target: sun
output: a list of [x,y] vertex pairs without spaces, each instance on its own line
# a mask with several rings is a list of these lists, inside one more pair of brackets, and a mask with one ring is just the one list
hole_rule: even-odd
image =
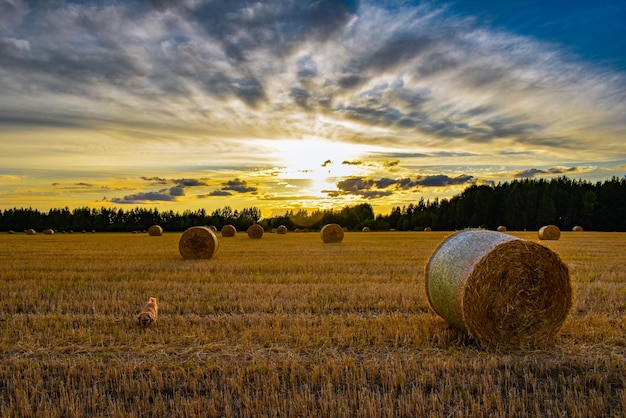
[[285,178],[300,179],[310,179],[311,189],[322,190],[334,185],[335,179],[358,174],[359,168],[359,159],[363,157],[367,151],[363,145],[329,141],[315,138],[317,139],[287,140],[280,140],[276,145],[276,155],[277,161],[281,168],[281,176]]

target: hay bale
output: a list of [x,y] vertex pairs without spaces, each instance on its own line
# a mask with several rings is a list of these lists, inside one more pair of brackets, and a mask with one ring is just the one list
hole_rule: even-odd
[[222,227],[221,231],[222,237],[234,237],[236,233],[236,228],[232,225],[226,225]]
[[288,229],[285,225],[281,225],[277,227],[276,232],[278,234],[287,234],[288,230]]
[[425,269],[426,292],[431,306],[445,320],[467,333],[488,349],[505,350],[538,347],[552,342],[567,316],[572,305],[572,291],[568,269],[558,255],[543,245],[493,231],[471,229],[455,233],[444,240],[429,259]]
[[55,233],[53,229],[46,229],[42,232],[46,235],[53,235]]
[[210,259],[218,249],[219,243],[216,235],[208,227],[200,226],[195,226],[187,229],[182,235],[179,241],[179,251],[184,259]]
[[344,233],[343,229],[340,225],[336,224],[326,224],[321,230],[321,238],[324,243],[341,243],[344,237]]
[[257,224],[252,224],[247,230],[248,237],[252,239],[260,239],[263,237],[264,231],[263,227],[261,225]]
[[26,229],[24,232],[28,235],[36,235],[36,231],[33,229]]
[[559,240],[560,236],[560,230],[557,226],[553,225],[548,225],[541,227],[538,232],[538,236],[540,240]]
[[217,232],[217,228],[213,225],[211,225],[207,227],[211,230],[211,231],[215,233]]
[[431,227],[428,227],[424,228],[424,231],[427,232],[431,232],[432,230],[432,228]]
[[163,232],[163,228],[161,226],[157,225],[152,225],[148,230],[149,237],[150,236],[162,236]]
[[11,230],[10,231],[9,229],[8,234],[15,234],[15,231]]
[[576,225],[578,226],[574,226],[572,229],[573,232],[582,232],[584,227]]
[[362,230],[362,232],[371,232],[371,229],[368,227],[363,227]]
[[501,225],[497,227],[497,231],[500,232],[506,232],[507,230],[507,228],[505,226]]

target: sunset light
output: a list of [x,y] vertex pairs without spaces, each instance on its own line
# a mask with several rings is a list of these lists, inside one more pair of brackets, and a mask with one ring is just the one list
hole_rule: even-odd
[[220,2],[59,1],[48,4],[23,0],[11,0],[0,3],[0,208],[31,207],[43,210],[59,207],[139,207],[172,210],[258,207],[265,215],[290,208],[340,208],[347,204],[369,203],[379,213],[423,199],[450,198],[473,184],[493,185],[518,179],[567,177],[595,182],[626,175],[626,35],[623,23],[626,6],[606,1],[564,8],[538,1],[500,4],[489,2],[324,1]]

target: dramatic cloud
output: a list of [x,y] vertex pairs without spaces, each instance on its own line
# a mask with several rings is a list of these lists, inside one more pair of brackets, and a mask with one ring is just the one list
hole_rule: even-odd
[[247,182],[239,179],[234,179],[223,183],[222,191],[232,191],[238,193],[253,193],[257,191],[257,188],[249,186]]
[[166,201],[176,201],[176,196],[169,193],[170,192],[164,191],[166,192],[155,192],[139,193],[125,196],[122,198],[113,198],[109,200],[114,203],[125,204],[138,204],[151,202]]
[[[134,193],[109,199],[116,203],[174,202],[196,204],[196,197],[232,197],[250,201],[260,193],[278,198],[302,194],[298,205],[340,205],[363,198],[389,202],[397,196],[416,198],[439,188],[450,194],[478,181],[490,182],[544,175],[579,174],[596,167],[595,176],[623,175],[626,129],[626,75],[623,54],[612,59],[589,60],[591,48],[581,53],[577,46],[597,44],[599,54],[609,50],[592,36],[567,44],[559,34],[591,25],[576,4],[535,25],[521,25],[507,14],[504,24],[496,25],[487,1],[464,9],[465,2],[409,2],[401,0],[279,0],[262,2],[194,0],[56,1],[5,0],[0,2],[0,163],[1,174],[21,176],[19,184],[0,184],[0,198],[11,203],[16,195],[26,203],[47,192],[35,182],[69,184],[115,184],[111,193]],[[590,7],[599,23],[626,10],[621,4]],[[623,45],[623,19],[614,19],[608,26],[615,29],[610,45]],[[310,179],[297,191],[274,177]],[[518,16],[541,15],[548,6],[535,1],[532,13],[523,6]],[[132,183],[145,172],[140,184],[116,185],[124,179]],[[551,37],[543,35],[558,22]],[[306,148],[308,142],[326,146]],[[578,168],[560,167],[565,162]]]
[[579,171],[579,168],[575,167],[552,167],[544,170],[532,168],[532,169],[523,170],[515,172],[513,175],[514,178],[532,178],[538,175],[545,174],[549,175],[560,174],[564,174],[575,173]]

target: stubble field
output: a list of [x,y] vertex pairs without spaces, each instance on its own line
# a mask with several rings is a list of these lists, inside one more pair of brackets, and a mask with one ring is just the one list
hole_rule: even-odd
[[[530,352],[502,353],[487,352],[431,312],[424,289],[424,264],[447,233],[347,233],[341,244],[323,244],[318,233],[266,234],[256,241],[239,232],[235,238],[219,238],[219,250],[212,260],[196,261],[183,260],[177,250],[181,233],[166,233],[159,238],[141,234],[110,234],[0,235],[0,417],[168,416],[283,417],[407,417],[530,416],[587,417],[626,416],[626,233],[562,232],[560,241],[540,241],[560,255],[570,269],[575,303],[554,347]],[[136,324],[136,315],[151,295],[159,299],[159,325],[144,330]],[[536,231],[512,234],[538,243]]]

